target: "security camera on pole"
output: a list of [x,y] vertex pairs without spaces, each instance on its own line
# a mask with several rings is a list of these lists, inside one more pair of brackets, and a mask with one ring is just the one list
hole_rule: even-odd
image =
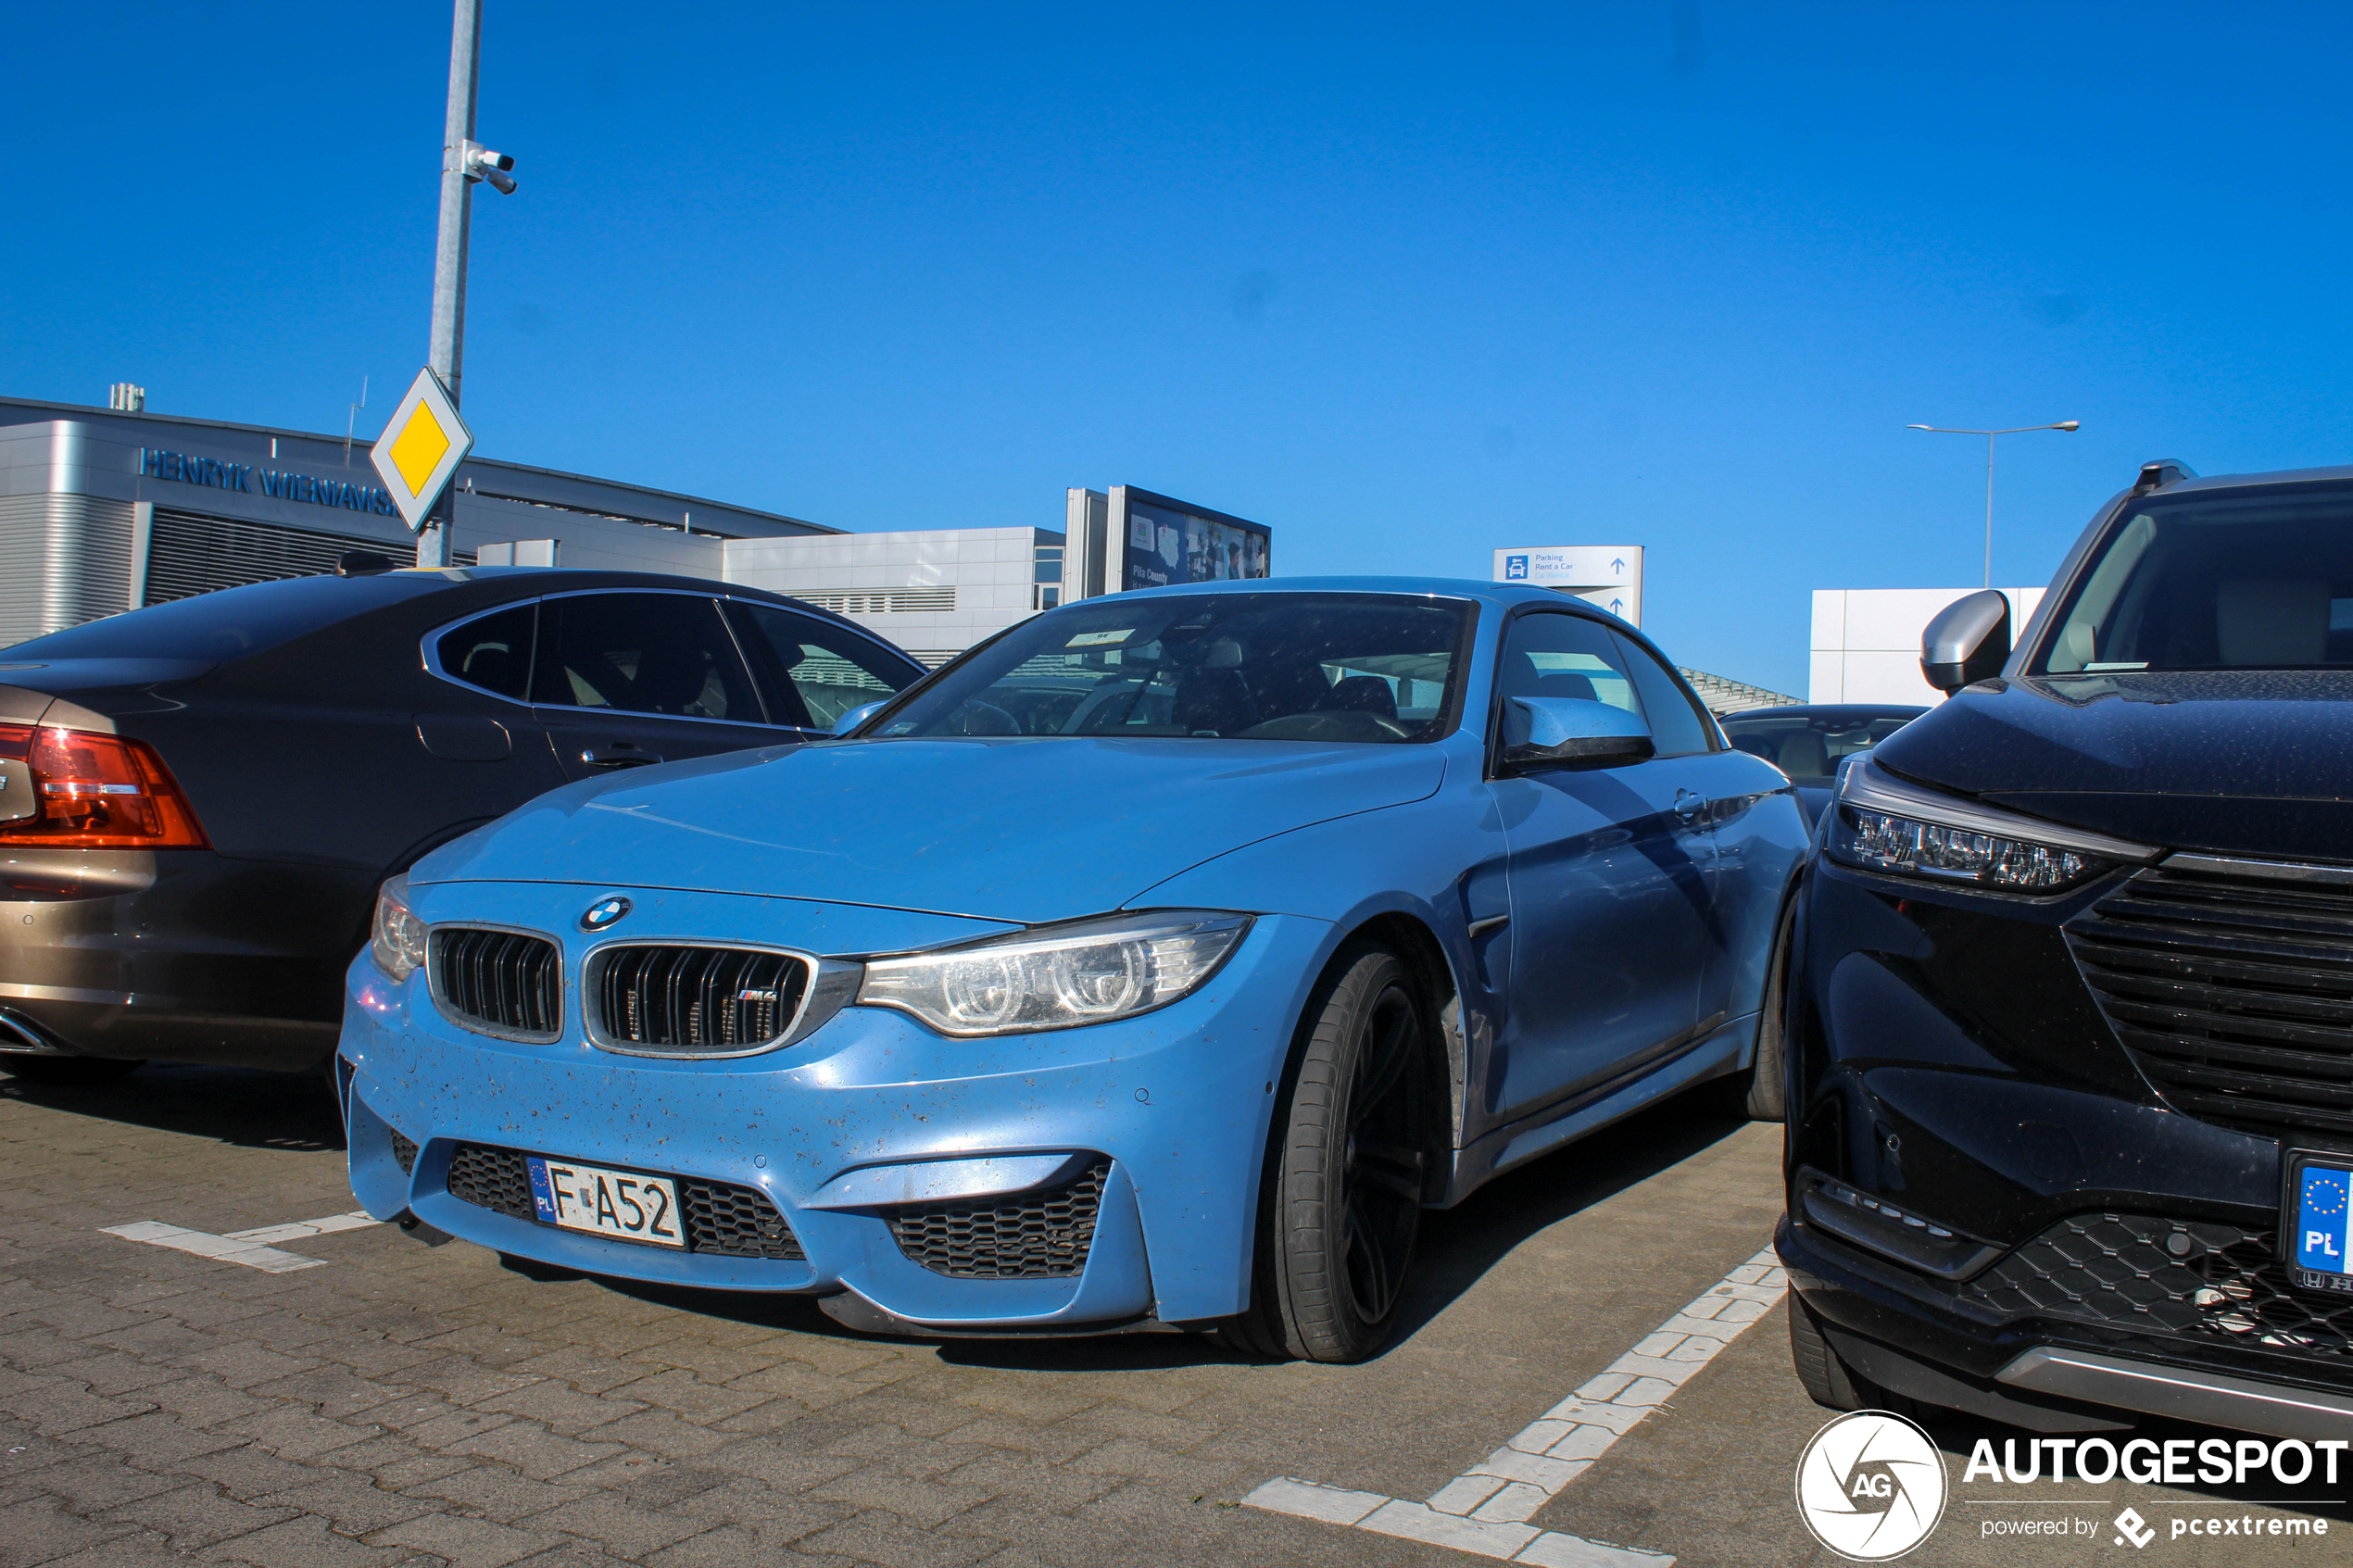
[[[513,158],[480,145],[473,140],[481,0],[456,0],[436,256],[429,372],[438,380],[453,412],[459,399],[471,190],[475,182],[485,181],[503,194],[514,192]],[[420,531],[417,558],[419,567],[445,567],[451,564],[451,526],[455,507],[445,479],[442,494],[429,499],[433,510]]]

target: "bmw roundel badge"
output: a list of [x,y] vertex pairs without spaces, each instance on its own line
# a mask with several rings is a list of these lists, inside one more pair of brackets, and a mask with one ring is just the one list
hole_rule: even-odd
[[600,931],[610,927],[625,916],[633,907],[631,901],[625,897],[616,896],[600,900],[590,906],[581,918],[580,924],[585,931]]

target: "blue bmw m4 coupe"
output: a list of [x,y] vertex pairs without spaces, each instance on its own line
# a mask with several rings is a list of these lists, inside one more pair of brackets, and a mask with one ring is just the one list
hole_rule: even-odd
[[351,967],[340,1060],[354,1191],[371,1213],[582,1273],[736,1290],[808,1293],[851,1327],[923,1335],[1089,1332],[1156,1324],[1210,1331],[1253,1353],[1346,1361],[1377,1349],[1392,1323],[1423,1209],[1453,1204],[1491,1177],[1704,1079],[1768,1119],[1781,1107],[1777,984],[1807,829],[1783,773],[1734,748],[1647,639],[1602,612],[1542,589],[1437,580],[1298,579],[1196,585],[1084,600],[1025,621],[823,742],[651,767],[561,788],[428,857],[383,888],[371,947]]

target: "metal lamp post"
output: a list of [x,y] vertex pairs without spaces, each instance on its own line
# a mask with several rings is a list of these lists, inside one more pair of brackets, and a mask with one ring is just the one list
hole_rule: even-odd
[[[471,191],[474,182],[486,181],[502,194],[511,194],[518,185],[510,173],[515,160],[474,142],[481,0],[455,0],[449,88],[443,158],[429,364],[456,405],[460,389]],[[454,488],[443,496],[419,537],[416,563],[422,568],[451,565],[451,525],[454,516]]]
[[2046,430],[2072,432],[2080,428],[2080,421],[2071,420],[2052,424],[1999,430],[1966,430],[1910,423],[1906,428],[1934,433],[1981,435],[1987,438],[1985,551],[1985,587],[1992,587],[1991,558],[1993,525],[1994,440],[2000,435]]

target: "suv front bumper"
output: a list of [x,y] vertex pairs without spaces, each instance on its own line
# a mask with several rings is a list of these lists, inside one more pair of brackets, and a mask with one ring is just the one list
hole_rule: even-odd
[[[1818,859],[1808,879],[1792,980],[1789,1210],[1778,1241],[1795,1289],[1843,1360],[1868,1380],[1922,1401],[2050,1432],[2119,1424],[2124,1412],[2169,1415],[2290,1436],[2344,1432],[2353,1401],[2353,1300],[2299,1293],[2277,1257],[2283,1148],[2278,1139],[2183,1114],[2158,1095],[2111,1030],[2069,949],[2066,924],[2114,892],[2119,877],[2057,899],[2003,898],[1867,873]],[[1824,1179],[1858,1197],[1857,1210],[1809,1213],[1808,1199]]]

